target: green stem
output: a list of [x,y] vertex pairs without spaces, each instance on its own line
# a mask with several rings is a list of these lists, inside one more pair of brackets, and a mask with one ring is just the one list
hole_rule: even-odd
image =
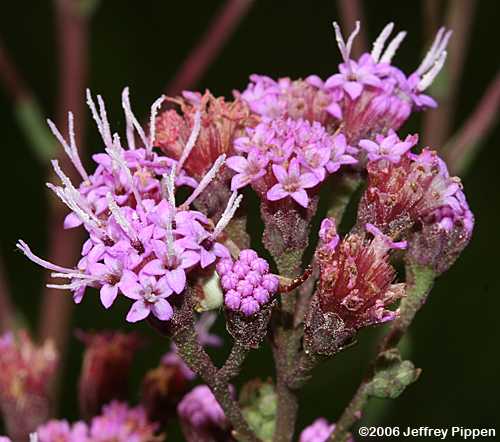
[[[436,275],[434,271],[428,268],[411,264],[406,267],[408,286],[406,296],[402,301],[400,307],[400,314],[398,318],[394,320],[388,333],[381,342],[376,360],[382,353],[397,346],[413,320],[416,314],[425,301],[432,287]],[[329,442],[342,442],[346,441],[349,435],[349,429],[359,420],[362,411],[369,399],[369,390],[370,384],[375,374],[374,369],[375,363],[373,363],[368,376],[361,384],[358,388],[353,398],[336,423],[336,427],[329,439]]]

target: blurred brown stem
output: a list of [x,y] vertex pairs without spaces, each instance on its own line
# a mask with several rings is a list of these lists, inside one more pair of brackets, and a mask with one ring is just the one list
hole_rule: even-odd
[[349,35],[355,27],[355,23],[359,20],[362,26],[358,35],[353,43],[352,52],[353,58],[358,58],[363,52],[367,51],[368,46],[367,42],[366,31],[367,24],[364,19],[364,15],[362,3],[360,0],[338,0],[337,2],[345,35]]
[[[454,32],[448,46],[448,56],[444,70],[445,80],[442,91],[436,90],[439,101],[439,107],[426,113],[424,119],[423,141],[425,145],[437,148],[442,145],[449,136],[453,126],[459,86],[467,53],[477,0],[449,0],[446,21],[446,26]],[[434,89],[439,89],[440,84],[438,80]]]
[[448,141],[444,147],[443,152],[444,157],[452,174],[460,174],[464,172],[473,157],[481,146],[483,140],[495,125],[499,118],[500,102],[500,70],[486,90],[474,111],[459,131]]
[[[88,19],[78,8],[78,3],[73,0],[55,0],[58,42],[59,46],[59,89],[57,107],[57,120],[60,131],[67,137],[67,113],[70,109],[74,113],[75,121],[85,122],[84,113],[84,92],[87,80]],[[40,323],[40,337],[43,341],[49,337],[53,340],[60,355],[60,360],[63,361],[70,336],[69,328],[71,324],[72,308],[72,301],[70,296],[65,296],[59,291],[52,289],[45,289],[42,305]],[[80,245],[80,236],[77,232],[64,230],[63,221],[67,211],[66,207],[53,197],[50,201],[49,228],[49,260],[63,266],[74,267]],[[58,158],[62,168],[76,183],[77,175],[68,157],[63,152]],[[82,124],[76,134],[77,144],[82,147],[83,133]],[[57,397],[58,385],[55,385],[55,397]],[[57,378],[60,382],[60,371]]]
[[10,295],[9,288],[4,269],[3,261],[0,257],[0,334],[10,330],[13,330],[15,326],[15,313],[14,308],[12,304]]
[[166,94],[171,96],[176,95],[186,89],[191,87],[196,84],[216,57],[239,23],[254,2],[254,0],[227,0],[225,4],[213,20],[210,26],[202,36],[197,46],[191,51],[171,82],[166,86]]

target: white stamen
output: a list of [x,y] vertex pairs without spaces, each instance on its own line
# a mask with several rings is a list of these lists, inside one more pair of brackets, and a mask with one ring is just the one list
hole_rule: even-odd
[[440,58],[436,60],[436,61],[430,70],[423,76],[418,85],[417,88],[421,92],[428,88],[432,83],[441,70],[443,66],[447,56],[447,51],[442,51]]
[[131,122],[133,126],[139,135],[139,136],[145,147],[148,146],[149,141],[145,134],[145,133],[142,127],[139,123],[132,111],[130,104],[129,97],[129,92],[128,87],[124,89],[123,94],[125,94],[126,99],[122,101],[122,103],[127,120]]
[[371,54],[375,62],[378,62],[384,48],[386,42],[392,31],[394,27],[394,23],[390,22],[390,23],[386,25],[373,44],[373,46]]
[[128,235],[131,240],[136,241],[137,239],[137,235],[135,230],[126,218],[125,218],[116,202],[113,197],[111,193],[108,192],[106,196],[109,208],[112,214],[116,221],[127,235]]
[[422,62],[415,72],[421,76],[425,74],[429,69],[432,69],[435,64],[442,56],[442,54],[446,48],[450,37],[451,37],[452,31],[445,32],[445,28],[443,27],[439,29],[439,30],[429,50],[425,56]]
[[175,188],[176,165],[174,163],[171,170],[169,175],[165,175],[164,179],[165,183],[166,191],[167,198],[172,208],[176,208],[175,189]]
[[73,185],[70,180],[61,169],[56,159],[51,162],[56,173],[65,187],[56,186],[50,183],[46,184],[78,217],[86,224],[93,228],[100,229],[100,220],[95,215],[89,206],[86,200],[82,197],[80,193]]
[[142,206],[142,198],[139,191],[135,185],[132,174],[125,160],[124,155],[124,151],[121,145],[120,139],[119,135],[115,133],[113,136],[113,142],[110,147],[105,149],[108,154],[112,158],[114,166],[124,172],[129,182],[130,187],[138,205]]
[[183,206],[187,207],[201,194],[214,178],[226,159],[226,155],[222,154],[216,160],[212,167],[202,179],[197,187],[189,197],[183,204]]
[[178,171],[180,172],[185,162],[189,156],[191,152],[194,147],[200,132],[201,126],[201,111],[197,110],[194,117],[194,125],[188,140],[184,148],[181,156],[178,162]]
[[94,276],[85,274],[80,272],[81,273],[74,273],[76,272],[70,273],[61,273],[53,272],[52,274],[51,272],[51,277],[56,278],[63,278],[70,279],[74,278],[81,279],[85,279],[95,281],[100,280],[101,278]]
[[124,110],[126,121],[126,132],[127,142],[129,150],[135,150],[135,146],[134,127],[133,119],[131,117],[131,111],[126,111],[130,109],[129,88],[127,87],[122,90],[122,107]]
[[342,35],[341,30],[337,22],[332,22],[335,30],[336,39],[338,46],[343,58],[346,65],[350,66],[350,54],[352,47],[353,42],[355,37],[356,37],[360,30],[360,22],[356,20],[355,28],[348,38],[346,43],[344,40]]
[[404,39],[406,37],[407,33],[406,31],[400,31],[396,36],[389,44],[386,49],[384,53],[380,59],[380,63],[386,63],[390,64],[390,63],[401,43]]
[[174,243],[173,228],[172,224],[174,216],[175,207],[171,207],[169,211],[168,211],[166,223],[166,234],[167,254],[169,258],[175,257]]
[[55,125],[50,119],[47,119],[47,122],[52,132],[59,142],[63,147],[65,152],[68,156],[73,164],[84,180],[88,181],[89,177],[84,168],[78,153],[74,129],[74,120],[72,112],[68,112],[68,131],[70,139],[70,143],[69,145]]
[[238,196],[238,192],[233,192],[229,200],[225,210],[215,228],[211,236],[214,240],[219,236],[229,223],[233,217],[241,202],[243,195]]
[[91,111],[93,118],[95,121],[99,132],[104,142],[105,146],[109,147],[112,142],[109,124],[107,120],[106,112],[104,106],[104,102],[102,101],[102,97],[98,96],[98,100],[100,108],[100,116],[96,107],[89,89],[86,90],[87,100],[87,104]]
[[76,270],[59,266],[42,259],[34,254],[29,247],[23,240],[19,239],[17,243],[16,242],[16,247],[23,252],[26,257],[33,262],[44,268],[58,272],[65,273],[72,273]]
[[49,288],[61,290],[67,290],[74,291],[82,287],[82,286],[86,286],[89,284],[88,281],[84,281],[78,280],[77,281],[73,281],[69,284],[46,284],[46,287]]
[[152,151],[154,145],[156,133],[156,118],[158,111],[162,104],[165,99],[164,95],[160,96],[151,106],[150,122],[149,132],[150,130],[149,142],[146,149],[150,152]]

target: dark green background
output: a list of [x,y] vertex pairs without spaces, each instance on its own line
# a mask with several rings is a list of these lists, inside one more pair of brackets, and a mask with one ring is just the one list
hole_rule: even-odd
[[[500,151],[500,134],[497,130],[483,142],[485,146],[464,178],[465,191],[476,218],[476,227],[472,243],[454,267],[439,280],[429,300],[411,328],[411,358],[423,371],[421,379],[387,409],[381,422],[387,425],[493,427],[498,423],[500,291],[498,266],[500,245],[499,225],[500,199],[498,190]],[[124,128],[119,98],[125,84],[131,87],[134,108],[145,113],[153,99],[157,97],[208,24],[221,1],[137,1],[107,0],[102,2],[92,22],[89,87],[106,98],[113,127]],[[249,74],[256,72],[276,76],[303,77],[313,72],[325,78],[335,71],[339,58],[330,22],[339,17],[333,0],[297,1],[257,0],[254,7],[198,85],[198,89],[210,88],[216,95],[229,95],[233,88],[244,89]],[[46,250],[46,225],[45,174],[16,124],[11,104],[2,89],[0,93],[1,159],[0,187],[2,206],[1,247],[15,301],[34,326],[39,305],[43,272],[14,251],[15,240],[21,236],[42,256]],[[21,71],[41,101],[47,116],[54,117],[57,78],[56,47],[52,1],[31,1],[3,3],[0,21],[0,33]],[[335,420],[351,396],[371,355],[376,331],[371,330],[360,334],[360,344],[318,369],[314,380],[303,390],[299,422],[302,428],[319,415]],[[498,67],[499,19],[497,0],[479,1],[457,109],[456,127],[468,115]],[[407,29],[409,34],[394,61],[408,73],[420,63],[424,36],[421,30],[422,12],[418,1],[366,1],[367,33],[372,40],[386,22],[394,20],[398,29]],[[90,296],[75,311],[73,327],[86,329],[121,328],[126,330],[137,329],[124,322],[126,305],[119,303],[107,312]],[[73,338],[66,373],[60,416],[76,419],[76,383],[83,345]],[[131,382],[131,400],[136,400],[137,385],[144,370],[155,365],[168,346],[144,325],[138,327],[151,343],[139,353]],[[272,368],[269,349],[265,348],[251,355],[241,378],[272,376]],[[88,133],[88,144],[94,152],[102,149],[96,130],[92,126]],[[367,422],[375,420],[380,402],[369,409]],[[418,115],[403,129],[418,130]],[[221,358],[226,350],[216,351],[216,357]],[[180,436],[173,436],[168,440],[180,440]]]

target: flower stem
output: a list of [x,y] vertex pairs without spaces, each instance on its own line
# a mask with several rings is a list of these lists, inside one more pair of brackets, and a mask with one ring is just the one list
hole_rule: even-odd
[[[406,296],[402,301],[400,307],[400,314],[398,318],[393,321],[389,331],[382,340],[379,346],[377,357],[383,353],[397,346],[413,320],[416,314],[425,301],[432,287],[436,275],[431,269],[413,265],[407,265],[407,273],[408,287]],[[363,409],[367,403],[369,398],[369,390],[370,384],[375,374],[375,361],[370,368],[368,376],[363,380],[349,404],[338,420],[334,431],[330,437],[328,442],[345,442],[349,436],[349,430],[361,417]]]
[[[81,11],[76,0],[55,0],[59,49],[59,70],[60,74],[58,100],[57,107],[58,111],[57,120],[60,128],[67,128],[67,112],[71,109],[77,121],[84,121],[84,103],[82,99],[87,81],[88,25],[88,16]],[[62,296],[57,290],[47,289],[44,294],[40,316],[40,337],[44,340],[48,338],[53,340],[63,362],[70,334],[68,331],[71,324],[71,316],[73,304],[70,296]],[[63,229],[63,221],[67,211],[54,197],[50,202],[49,227],[50,260],[64,266],[74,266],[80,247],[80,234]],[[70,178],[77,180],[77,173],[66,155],[61,154],[59,162]],[[83,130],[79,130],[76,135],[78,144],[81,148],[83,137]],[[59,383],[62,376],[58,375],[54,394],[57,398]],[[63,129],[63,135],[67,137],[67,131]],[[59,374],[63,368],[62,363],[59,369]]]
[[213,61],[238,24],[252,5],[255,0],[227,0],[226,3],[214,19],[209,28],[203,35],[198,44],[191,52],[186,59],[173,79],[166,88],[166,94],[172,96],[178,94],[183,90],[191,87],[196,84],[208,67]]
[[192,296],[186,295],[181,305],[176,311],[171,321],[163,328],[165,323],[151,319],[150,324],[163,335],[171,336],[177,348],[178,354],[185,362],[209,387],[220,405],[233,428],[233,435],[239,442],[259,442],[259,440],[250,428],[242,414],[239,404],[232,396],[229,381],[239,373],[248,351],[240,344],[235,343],[225,363],[221,369],[217,369],[213,362],[200,343],[196,331]]

